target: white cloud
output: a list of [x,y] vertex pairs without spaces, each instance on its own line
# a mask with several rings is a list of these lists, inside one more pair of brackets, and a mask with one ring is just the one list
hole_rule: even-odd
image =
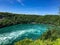
[[23,7],[24,5],[23,0],[17,0],[17,2],[19,2]]
[[6,0],[9,1],[12,5],[14,2],[15,1],[16,1],[22,5],[23,7],[24,5],[23,0]]

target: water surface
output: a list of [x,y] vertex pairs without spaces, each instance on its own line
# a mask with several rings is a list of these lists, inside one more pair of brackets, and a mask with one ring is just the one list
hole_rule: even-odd
[[45,32],[47,30],[48,30],[49,25],[41,24],[17,24],[19,25],[15,25],[3,28],[0,29],[0,45],[3,44],[3,45],[8,44],[10,44],[14,41],[21,40],[25,38],[29,38],[36,39],[39,37],[40,37],[41,33],[42,35],[44,31]]

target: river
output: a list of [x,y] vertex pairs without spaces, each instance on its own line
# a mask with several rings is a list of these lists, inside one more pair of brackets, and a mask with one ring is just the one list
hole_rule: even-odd
[[41,34],[42,34],[47,30],[48,30],[49,25],[41,24],[19,24],[17,25],[10,26],[8,27],[0,28],[0,45],[3,44],[3,45],[8,44],[10,44],[15,41],[24,39],[25,38],[30,38],[35,39],[39,38]]

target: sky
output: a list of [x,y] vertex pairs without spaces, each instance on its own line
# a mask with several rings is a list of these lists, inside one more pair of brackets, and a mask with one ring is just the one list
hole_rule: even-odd
[[12,13],[25,14],[36,14],[40,15],[51,14],[58,14],[58,8],[60,4],[60,0],[0,0],[0,12],[8,12]]

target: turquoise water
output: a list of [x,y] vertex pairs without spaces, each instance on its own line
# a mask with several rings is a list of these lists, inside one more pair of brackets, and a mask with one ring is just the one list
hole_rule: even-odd
[[0,45],[3,44],[3,45],[12,43],[14,41],[20,40],[25,38],[28,37],[26,38],[38,39],[36,38],[40,37],[41,34],[47,30],[48,30],[48,27],[50,26],[43,24],[17,24],[19,25],[15,25],[3,28],[0,29]]

